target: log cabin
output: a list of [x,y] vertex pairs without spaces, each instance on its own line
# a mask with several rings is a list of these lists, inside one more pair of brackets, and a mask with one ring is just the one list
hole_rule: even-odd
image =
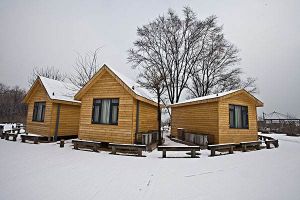
[[80,101],[74,100],[74,96],[78,91],[74,85],[51,79],[45,77],[39,76],[34,83],[22,101],[28,105],[27,121],[26,131],[29,133],[35,134],[47,137],[49,141],[52,140],[56,141],[58,138],[62,138],[77,137],[79,128],[80,106],[81,105]]
[[157,104],[150,93],[145,89],[140,87],[137,83],[106,65],[103,65],[99,70],[84,87],[79,90],[75,97],[76,100],[81,101],[81,106],[79,128],[79,139],[86,140],[103,142],[104,143],[120,143],[124,144],[145,143],[140,140],[150,140],[154,134],[147,134],[157,130],[158,125],[157,118]]
[[202,135],[208,135],[208,144],[233,143],[237,143],[249,141],[256,141],[258,137],[257,116],[257,107],[262,107],[263,103],[244,89],[239,89],[212,95],[191,99],[171,105],[171,136],[184,140],[186,140],[183,132],[190,133],[186,135],[191,135],[195,141]]

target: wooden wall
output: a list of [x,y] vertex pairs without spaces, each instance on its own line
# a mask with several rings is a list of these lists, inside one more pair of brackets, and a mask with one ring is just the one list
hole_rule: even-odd
[[212,102],[210,103],[205,103],[192,105],[188,105],[176,107],[171,107],[171,135],[177,137],[177,128],[184,128],[188,132],[200,133],[205,134],[211,134],[210,142],[217,143],[219,142],[218,131],[218,102]]
[[[213,143],[239,143],[245,141],[253,141],[257,140],[257,114],[255,102],[254,100],[244,93],[239,93],[241,94],[231,95],[227,97],[223,97],[219,102],[202,103],[191,105],[187,105],[176,107],[172,107],[171,126],[171,135],[177,137],[177,128],[184,128],[188,132],[203,133],[208,134],[213,136]],[[248,106],[249,129],[241,129],[229,128],[229,104]]]
[[[29,133],[37,134],[49,137],[50,133],[51,116],[52,112],[52,103],[47,95],[47,94],[41,83],[38,82],[34,87],[33,92],[29,100],[28,105],[27,122],[27,126],[26,128]],[[46,104],[46,109],[45,113],[44,122],[36,122],[32,121],[32,118],[34,106],[34,102],[40,102],[45,100]]]
[[[60,110],[60,114],[58,132],[58,136],[73,136],[78,135],[79,125],[80,109],[80,105],[75,105],[61,104]],[[51,131],[51,136],[55,136],[55,132],[57,113],[57,108],[58,104],[54,102],[52,109]]]
[[[104,72],[104,73],[88,90],[84,95],[81,100],[80,124],[79,127],[79,139],[98,141],[106,142],[123,143],[134,143],[134,132],[135,124],[133,124],[134,113],[135,111],[133,110],[135,106],[134,99],[108,72]],[[94,124],[91,123],[92,115],[93,98],[119,98],[119,106],[118,125],[114,125]]]
[[139,120],[139,132],[146,132],[152,130],[156,130],[158,129],[157,112],[157,107],[153,105],[143,102],[140,101],[140,105]]
[[[253,141],[257,140],[257,136],[258,132],[257,127],[257,113],[255,103],[249,96],[244,93],[240,93],[240,94],[235,95],[228,98],[224,98],[223,100],[219,102],[219,127],[220,143],[239,143],[245,141]],[[229,104],[248,106],[249,129],[241,129],[229,128]]]

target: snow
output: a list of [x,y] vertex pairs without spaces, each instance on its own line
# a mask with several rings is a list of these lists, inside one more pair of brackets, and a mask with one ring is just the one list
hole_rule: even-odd
[[290,137],[282,135],[268,135],[279,139],[280,148],[266,149],[244,153],[235,151],[232,155],[209,157],[209,151],[203,149],[199,158],[192,159],[183,152],[167,152],[167,156],[172,158],[161,159],[161,152],[155,151],[148,153],[143,153],[148,157],[141,157],[118,155],[113,155],[103,151],[97,153],[86,151],[77,151],[72,149],[70,140],[66,141],[65,148],[61,148],[55,143],[42,143],[37,145],[25,143],[0,140],[0,199],[46,200],[59,199],[86,199],[90,200],[103,199],[128,199],[137,200],[170,199],[174,200],[181,199],[192,200],[199,199],[203,200],[212,199],[240,199],[247,200],[264,199],[281,200],[285,199],[294,200],[299,199],[300,192],[299,188],[300,180],[300,158],[297,154],[300,150],[300,137]]
[[151,93],[146,89],[140,86],[138,83],[131,79],[121,73],[110,67],[106,66],[107,67],[116,75],[121,79],[124,83],[125,84],[137,95],[145,98],[152,101],[157,102],[157,101],[153,96],[153,94]]
[[176,103],[172,104],[175,105],[179,105],[181,104],[193,102],[207,100],[217,98],[219,98],[230,94],[241,90],[243,89],[239,89],[237,90],[231,90],[229,91],[216,94],[209,95],[196,98],[190,99]]
[[77,87],[70,83],[66,83],[64,82],[51,79],[45,77],[39,76],[39,77],[47,92],[51,100],[59,100],[73,102],[80,103],[80,101],[74,100],[74,97],[75,95],[78,91]]

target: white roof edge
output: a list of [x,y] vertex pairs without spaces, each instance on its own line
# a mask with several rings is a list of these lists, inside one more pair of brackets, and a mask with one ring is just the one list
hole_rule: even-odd
[[111,67],[106,66],[108,65],[103,65],[105,66],[110,70],[117,76],[118,76],[121,81],[130,88],[131,91],[135,93],[135,94],[139,96],[147,99],[154,102],[155,103],[157,103],[157,100],[154,98],[153,97],[152,93],[151,93],[146,89],[142,87],[135,81],[128,77],[117,71]]
[[224,92],[213,94],[205,96],[189,99],[181,102],[175,103],[169,106],[178,105],[194,102],[208,100],[222,97],[233,93],[244,89],[235,89],[237,90],[232,90]]
[[38,76],[38,77],[41,81],[48,95],[51,100],[56,100],[70,102],[77,103],[81,103],[81,101],[75,100],[74,97],[77,92],[78,92],[78,88],[74,85],[70,83],[68,83],[61,81],[56,80],[41,76]]

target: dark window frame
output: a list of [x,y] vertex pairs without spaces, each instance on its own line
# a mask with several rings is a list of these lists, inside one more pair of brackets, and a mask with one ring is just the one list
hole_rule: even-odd
[[[34,102],[33,112],[32,119],[33,122],[44,122],[45,117],[46,105],[46,101],[40,101],[38,102]],[[38,119],[38,114],[39,104],[42,104],[42,108],[41,106],[42,111],[40,112],[42,112],[41,115],[41,119]]]
[[[94,124],[111,125],[118,125],[119,113],[119,106],[120,102],[119,98],[96,98],[94,99],[93,100],[92,112],[91,123]],[[109,123],[101,123],[101,114],[102,104],[102,100],[110,100],[110,105],[109,112],[110,110],[109,117]],[[116,106],[117,106],[117,112],[116,123],[112,122],[112,115],[113,107]],[[96,121],[94,120],[95,108],[97,106],[99,106],[99,112],[98,121]],[[113,103],[113,100],[118,100],[118,103]],[[98,101],[101,100],[100,104],[95,102]]]
[[[249,129],[249,117],[248,106],[239,105],[229,104],[229,128],[234,129]],[[238,107],[240,107],[241,111],[240,119],[241,121],[241,127],[237,127],[236,123],[235,125],[236,117],[237,117],[236,114],[235,109]],[[231,113],[233,110],[233,118],[234,126],[232,126],[231,121]],[[244,124],[244,119],[246,116],[246,124]]]

